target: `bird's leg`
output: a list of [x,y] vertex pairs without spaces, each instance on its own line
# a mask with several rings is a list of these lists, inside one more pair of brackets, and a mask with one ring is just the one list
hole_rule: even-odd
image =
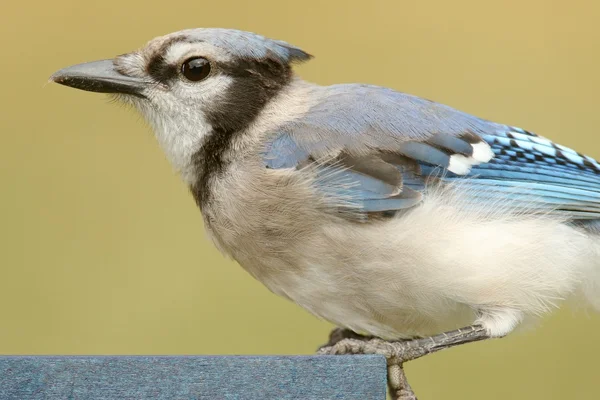
[[334,329],[330,335],[330,341],[318,350],[318,354],[325,355],[368,354],[380,354],[389,359],[394,358],[403,363],[446,348],[490,338],[489,334],[483,326],[473,325],[467,327],[439,334],[434,336],[409,340],[393,341],[388,341],[375,337],[360,335],[346,329]]
[[388,385],[393,399],[402,400],[417,400],[406,379],[403,369],[404,363],[434,352],[459,345],[490,338],[489,334],[483,326],[474,325],[464,328],[455,330],[429,337],[402,341],[388,341],[374,337],[365,337],[343,329],[336,329],[330,335],[330,341],[318,350],[318,354],[325,355],[368,354],[380,354],[386,357],[388,368]]

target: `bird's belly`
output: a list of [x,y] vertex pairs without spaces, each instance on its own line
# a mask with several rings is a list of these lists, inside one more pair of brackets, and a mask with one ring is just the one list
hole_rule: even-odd
[[[272,260],[268,265],[262,262],[258,265],[240,264],[273,292],[294,302],[313,314],[338,326],[348,328],[360,333],[364,333],[390,339],[408,338],[418,336],[425,336],[470,325],[475,318],[475,310],[468,306],[434,293],[424,296],[417,286],[403,280],[399,266],[391,264],[386,266],[365,264],[355,265],[334,261],[323,253],[321,257],[299,259],[294,265],[287,260],[281,263]],[[384,269],[393,272],[376,275],[375,271]],[[316,258],[321,258],[324,262],[320,263],[316,262]],[[257,274],[257,269],[263,272]]]

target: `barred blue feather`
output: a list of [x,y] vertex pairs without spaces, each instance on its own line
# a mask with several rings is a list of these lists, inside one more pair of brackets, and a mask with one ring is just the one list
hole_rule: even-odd
[[[549,140],[518,128],[510,127],[503,131],[482,135],[483,139],[491,146],[495,156],[490,162],[474,166],[468,177],[477,178],[466,183],[483,187],[498,197],[508,195],[527,203],[529,207],[536,207],[549,211],[566,212],[572,218],[593,219],[600,217],[600,164],[595,160],[571,149],[554,143]],[[445,178],[448,180],[461,179],[455,176]],[[481,191],[476,192],[482,197]]]

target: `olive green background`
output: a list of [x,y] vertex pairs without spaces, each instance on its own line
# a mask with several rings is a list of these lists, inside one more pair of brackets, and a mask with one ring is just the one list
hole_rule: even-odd
[[[599,63],[600,37],[600,7],[597,1],[354,1],[174,1],[168,2],[59,0],[50,2],[4,2],[0,9],[0,133],[1,193],[0,202],[0,354],[309,354],[324,341],[331,326],[271,293],[213,247],[204,234],[201,217],[185,187],[163,157],[149,129],[131,109],[108,102],[106,97],[45,83],[52,72],[67,65],[109,57],[135,49],[153,37],[186,28],[217,26],[250,30],[300,46],[317,57],[297,70],[304,78],[323,84],[355,81],[383,85],[439,101],[487,119],[521,126],[600,159]],[[420,359],[407,366],[410,381],[422,399],[600,399],[600,316],[565,309],[542,321],[537,329],[496,341],[465,346]]]

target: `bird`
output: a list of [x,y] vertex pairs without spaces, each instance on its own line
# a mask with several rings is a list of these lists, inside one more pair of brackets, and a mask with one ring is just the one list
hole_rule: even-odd
[[541,316],[570,301],[600,311],[600,164],[592,158],[524,129],[487,120],[440,103],[385,87],[355,83],[325,86],[305,81],[295,71],[294,66],[312,59],[312,55],[291,44],[246,31],[221,28],[191,28],[155,38],[139,49],[110,59],[74,65],[55,72],[49,80],[76,89],[104,93],[134,107],[150,125],[163,152],[188,187],[202,215],[204,226],[215,246],[273,292],[338,327],[386,341],[433,337],[448,332],[497,339],[536,322]]

